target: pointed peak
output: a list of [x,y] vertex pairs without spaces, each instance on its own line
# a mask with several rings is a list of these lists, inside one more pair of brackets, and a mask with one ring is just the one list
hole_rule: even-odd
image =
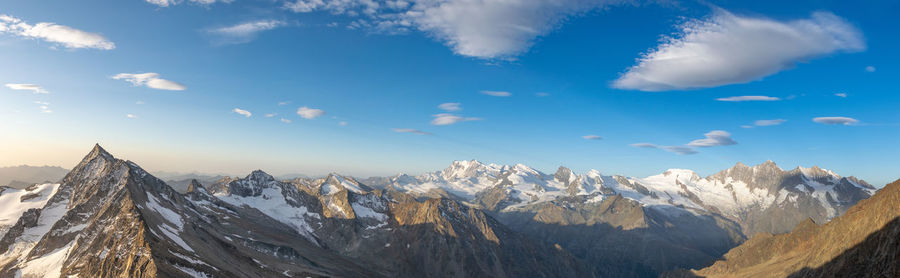
[[254,170],[244,179],[250,179],[254,180],[261,181],[275,180],[275,178],[267,173],[261,170]]
[[85,158],[93,158],[101,156],[107,159],[114,159],[114,157],[98,144],[95,144],[95,145]]
[[748,167],[748,166],[739,161],[740,162],[738,162],[731,168],[743,168]]
[[200,192],[206,191],[205,187],[197,180],[196,179],[192,179],[189,184],[186,192],[189,193],[193,192],[202,191]]

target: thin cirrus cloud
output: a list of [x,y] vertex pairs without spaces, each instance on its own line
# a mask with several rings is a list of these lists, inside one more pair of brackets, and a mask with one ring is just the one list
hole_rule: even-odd
[[612,83],[612,87],[626,90],[659,91],[696,89],[751,82],[790,68],[799,62],[840,52],[858,52],[867,49],[862,32],[842,18],[828,12],[815,12],[809,18],[787,21],[736,15],[718,8],[709,19],[690,21],[679,27],[679,35],[666,39],[654,50],[640,57],[637,63]]
[[222,44],[237,44],[249,42],[256,38],[259,33],[287,25],[284,21],[274,20],[257,20],[219,28],[211,29],[207,31],[210,34],[215,36],[214,42]]
[[13,90],[19,90],[30,91],[34,94],[45,94],[50,93],[42,87],[38,85],[34,84],[21,84],[9,83],[4,85],[6,86],[6,87]]
[[453,111],[457,111],[462,110],[461,105],[461,103],[443,103],[439,105],[438,106],[439,109],[452,112]]
[[179,83],[170,80],[162,79],[158,73],[149,72],[147,73],[121,73],[112,77],[112,79],[121,80],[125,80],[135,86],[145,86],[149,88],[161,90],[168,90],[179,91],[186,90],[187,87]]
[[482,90],[484,91],[480,91],[480,93],[485,95],[497,97],[509,97],[513,95],[509,92],[505,91],[498,91]]
[[693,148],[698,147],[704,148],[707,147],[723,146],[734,145],[738,143],[731,138],[730,133],[720,130],[714,130],[704,134],[706,138],[694,140],[683,146],[674,146],[658,145],[650,143],[639,143],[631,144],[631,147],[660,149],[665,151],[683,155],[687,155],[699,153],[700,152]]
[[280,118],[280,121],[283,123],[291,123],[293,122],[289,119],[284,118]]
[[[144,0],[148,3],[161,7],[165,7],[174,6],[186,1],[179,0]],[[213,4],[217,2],[228,3],[232,2],[234,0],[189,0],[186,2],[190,2],[195,4],[204,5],[209,5]]]
[[876,70],[877,69],[873,66],[867,66],[866,68],[865,66],[865,71],[868,72],[875,72]]
[[432,133],[419,130],[415,129],[405,128],[393,128],[392,131],[399,133],[408,133],[420,135],[432,135]]
[[283,7],[294,12],[303,13],[325,10],[331,13],[356,18],[350,27],[355,28],[365,28],[376,32],[393,33],[402,33],[414,30],[419,31],[443,43],[458,55],[483,59],[501,59],[510,60],[528,51],[538,38],[548,34],[561,25],[566,19],[582,15],[594,10],[625,1],[615,0],[585,1],[581,0],[522,0],[488,1],[455,0],[435,1],[426,0],[392,1],[303,0],[290,0]]
[[773,126],[780,125],[787,121],[788,120],[782,119],[773,119],[769,120],[760,120],[754,121],[753,125],[748,125],[740,126],[743,128],[749,128],[767,126]]
[[704,134],[706,138],[694,140],[688,143],[687,145],[693,147],[708,147],[721,146],[734,145],[738,143],[732,139],[730,133],[720,130],[714,130]]
[[448,125],[455,124],[460,122],[469,121],[475,121],[482,120],[481,118],[473,117],[464,117],[457,115],[446,113],[437,114],[433,115],[434,119],[431,122],[432,125]]
[[582,136],[583,139],[590,140],[602,140],[602,137],[597,135],[584,135],[586,136]]
[[849,95],[845,93],[835,93],[834,95],[838,97],[845,98]]
[[301,117],[305,119],[314,119],[321,116],[325,115],[325,111],[320,109],[310,108],[306,106],[305,106],[298,108],[298,109],[296,113]]
[[715,99],[718,101],[731,102],[736,102],[757,101],[777,101],[781,100],[781,99],[777,97],[765,96],[732,96],[734,97],[729,97],[719,98]]
[[681,155],[686,155],[695,154],[699,152],[692,148],[683,146],[661,146],[649,143],[636,143],[630,145],[633,147],[642,148],[646,148],[661,149],[665,151],[675,153]]
[[249,111],[243,109],[237,108],[235,108],[231,111],[233,112],[248,118],[252,116],[252,113]]
[[5,33],[26,38],[38,39],[57,44],[70,49],[90,49],[111,50],[115,48],[115,44],[100,34],[88,32],[77,29],[71,27],[49,22],[41,22],[31,25],[20,19],[9,15],[4,15],[0,14],[0,34]]
[[812,119],[813,122],[824,124],[833,125],[853,125],[859,123],[859,120],[853,118],[845,117],[817,117]]

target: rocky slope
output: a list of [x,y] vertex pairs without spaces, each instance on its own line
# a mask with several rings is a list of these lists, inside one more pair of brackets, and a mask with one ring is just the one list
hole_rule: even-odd
[[809,220],[802,223],[791,233],[778,235],[764,234],[757,235],[742,245],[728,252],[722,260],[707,268],[689,273],[709,277],[900,277],[900,180],[881,188],[873,197],[861,201],[850,209],[843,215],[821,226]]
[[673,268],[698,268],[706,266],[751,235],[759,232],[772,233],[786,232],[806,218],[823,223],[842,213],[853,204],[870,196],[874,189],[871,185],[852,177],[842,177],[833,172],[815,167],[785,171],[770,161],[753,167],[740,164],[705,178],[689,170],[671,169],[662,174],[644,178],[602,175],[596,170],[580,175],[562,166],[552,176],[520,164],[511,166],[479,163],[474,161],[456,161],[444,170],[417,176],[399,175],[387,178],[373,178],[366,180],[379,187],[388,188],[423,197],[441,196],[455,199],[486,210],[512,229],[523,232],[538,240],[562,246],[592,266],[595,274],[607,277],[653,276]]
[[[256,171],[244,178],[231,178],[206,188],[198,182],[189,183],[186,193],[180,194],[130,161],[118,160],[97,145],[59,184],[31,190],[39,193],[33,208],[24,209],[0,240],[0,277],[315,277],[326,276],[349,277],[463,277],[480,276],[503,277],[585,277],[591,274],[565,250],[534,242],[510,230],[485,213],[449,199],[432,199],[420,202],[402,192],[373,190],[351,179],[334,175],[322,179],[296,183],[278,181],[262,171]],[[9,197],[19,196],[21,192],[9,192]]]

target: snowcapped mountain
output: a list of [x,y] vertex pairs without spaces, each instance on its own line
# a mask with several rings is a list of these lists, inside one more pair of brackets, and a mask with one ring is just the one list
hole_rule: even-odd
[[[779,233],[788,231],[801,221],[809,217],[821,223],[839,215],[850,206],[874,193],[875,187],[853,177],[842,177],[834,172],[816,167],[785,171],[770,161],[752,167],[739,163],[733,167],[705,178],[690,170],[670,169],[661,174],[643,178],[604,175],[594,169],[581,176],[562,166],[553,176],[520,164],[511,166],[481,163],[473,160],[454,162],[444,170],[414,177],[402,174],[382,181],[379,185],[418,195],[425,195],[439,191],[448,192],[459,199],[492,211],[509,212],[527,206],[556,200],[562,197],[586,196],[587,202],[597,202],[617,194],[646,206],[666,210],[685,210],[695,213],[715,213],[739,223],[746,235],[760,232]],[[787,217],[782,224],[768,218]]]
[[280,181],[261,171],[255,171],[243,178],[225,178],[207,188],[193,180],[185,194],[179,193],[132,162],[117,159],[98,146],[93,149],[59,184],[38,185],[24,190],[4,189],[0,197],[0,210],[8,216],[0,244],[0,277],[407,277],[483,276],[516,277],[535,275],[547,277],[592,276],[581,263],[564,250],[535,242],[509,229],[481,211],[448,199],[415,200],[412,196],[396,191],[374,190],[350,178],[334,174],[324,178]]

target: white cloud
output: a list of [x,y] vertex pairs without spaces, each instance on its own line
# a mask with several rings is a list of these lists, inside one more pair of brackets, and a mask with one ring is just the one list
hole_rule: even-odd
[[126,117],[130,119],[134,119],[138,117],[137,116],[133,114],[127,114]]
[[[148,3],[162,7],[167,7],[177,5],[185,1],[179,0],[144,0]],[[205,5],[209,5],[213,4],[217,2],[228,3],[232,2],[234,0],[189,0],[187,1],[196,4]]]
[[299,108],[298,109],[296,113],[303,118],[308,119],[313,119],[321,116],[325,114],[325,111],[320,109],[309,108],[309,107],[304,106]]
[[659,146],[654,144],[648,143],[636,143],[631,145],[632,147],[643,148],[648,148],[661,149],[670,152],[682,155],[687,155],[699,153],[691,147],[681,146]]
[[340,126],[346,126],[349,124],[345,121],[342,121],[337,124]]
[[755,101],[777,101],[781,100],[781,99],[777,97],[765,96],[734,96],[732,97],[719,98],[715,100],[722,101],[732,102]]
[[439,105],[438,104],[438,108],[446,111],[457,111],[462,110],[461,105],[461,103],[443,103]]
[[326,10],[334,14],[343,14],[356,19],[347,27],[356,28],[367,28],[376,32],[399,33],[418,30],[450,47],[455,54],[484,59],[512,59],[516,56],[526,52],[534,43],[536,39],[551,32],[568,18],[578,16],[613,3],[628,2],[623,0],[506,0],[500,1],[446,0],[442,1],[426,0],[292,0],[284,5],[286,9],[299,13]]
[[432,125],[449,125],[461,122],[468,121],[474,121],[481,120],[481,118],[469,117],[464,117],[456,115],[446,113],[437,114],[433,115],[434,119],[431,122]]
[[252,115],[252,113],[246,110],[244,110],[239,108],[235,108],[231,111],[234,113],[236,113],[242,115],[246,117],[251,117]]
[[279,27],[286,26],[285,22],[277,20],[257,20],[226,27],[219,28],[208,30],[209,33],[217,36],[218,38],[217,42],[222,43],[234,44],[250,42],[261,32],[271,30]]
[[51,104],[49,102],[39,101],[34,101],[35,105],[36,104],[44,106],[49,105]]
[[756,126],[752,125],[742,125],[739,127],[747,129],[753,128]]
[[124,80],[131,83],[135,86],[144,86],[155,89],[164,90],[174,90],[178,91],[185,90],[186,86],[176,82],[159,78],[160,74],[150,72],[148,73],[141,73],[137,74],[125,73],[121,73],[114,76],[111,78],[118,80]]
[[7,87],[13,90],[25,90],[30,91],[35,94],[45,94],[50,93],[40,86],[35,84],[19,84],[9,83],[4,85]]
[[284,123],[292,123],[292,121],[288,119],[284,118],[280,118],[280,121]]
[[817,118],[813,118],[813,122],[824,124],[835,125],[853,125],[858,123],[859,121],[857,119],[846,117],[815,117]]
[[268,113],[263,115],[265,116],[263,117],[270,118],[271,118],[277,115],[277,113]]
[[866,72],[875,72],[876,70],[877,69],[873,66],[867,66],[865,69]]
[[693,20],[682,25],[678,36],[666,39],[654,50],[644,55],[618,79],[611,84],[614,88],[648,91],[659,91],[704,88],[751,82],[792,67],[799,62],[839,52],[853,52],[865,50],[866,46],[862,33],[844,19],[827,12],[814,12],[810,18],[790,21],[779,21],[771,19],[740,16],[719,9],[707,20]]
[[410,133],[420,135],[432,135],[432,133],[427,132],[415,129],[403,128],[393,128],[392,131],[399,133]]
[[287,105],[291,103],[290,101],[280,101],[282,102],[278,102],[278,106],[282,106]]
[[702,139],[698,139],[690,142],[686,145],[693,147],[706,147],[721,146],[734,145],[738,143],[732,139],[730,133],[720,130],[714,130],[704,134],[706,138]]
[[602,137],[597,135],[586,135],[581,137],[584,139],[591,140],[602,140]]
[[512,95],[510,92],[504,91],[493,91],[485,90],[480,92],[481,94],[498,97],[508,97]]
[[775,119],[771,120],[758,120],[754,122],[754,125],[757,126],[770,126],[779,125],[787,121],[788,120],[780,119]]
[[846,98],[848,95],[845,93],[835,93],[834,95],[842,98]]
[[48,22],[41,22],[31,25],[18,18],[8,15],[0,15],[0,32],[27,38],[40,39],[48,42],[60,44],[64,47],[72,49],[83,48],[89,48],[105,50],[110,50],[115,48],[115,44],[99,34],[84,31],[70,27]]

